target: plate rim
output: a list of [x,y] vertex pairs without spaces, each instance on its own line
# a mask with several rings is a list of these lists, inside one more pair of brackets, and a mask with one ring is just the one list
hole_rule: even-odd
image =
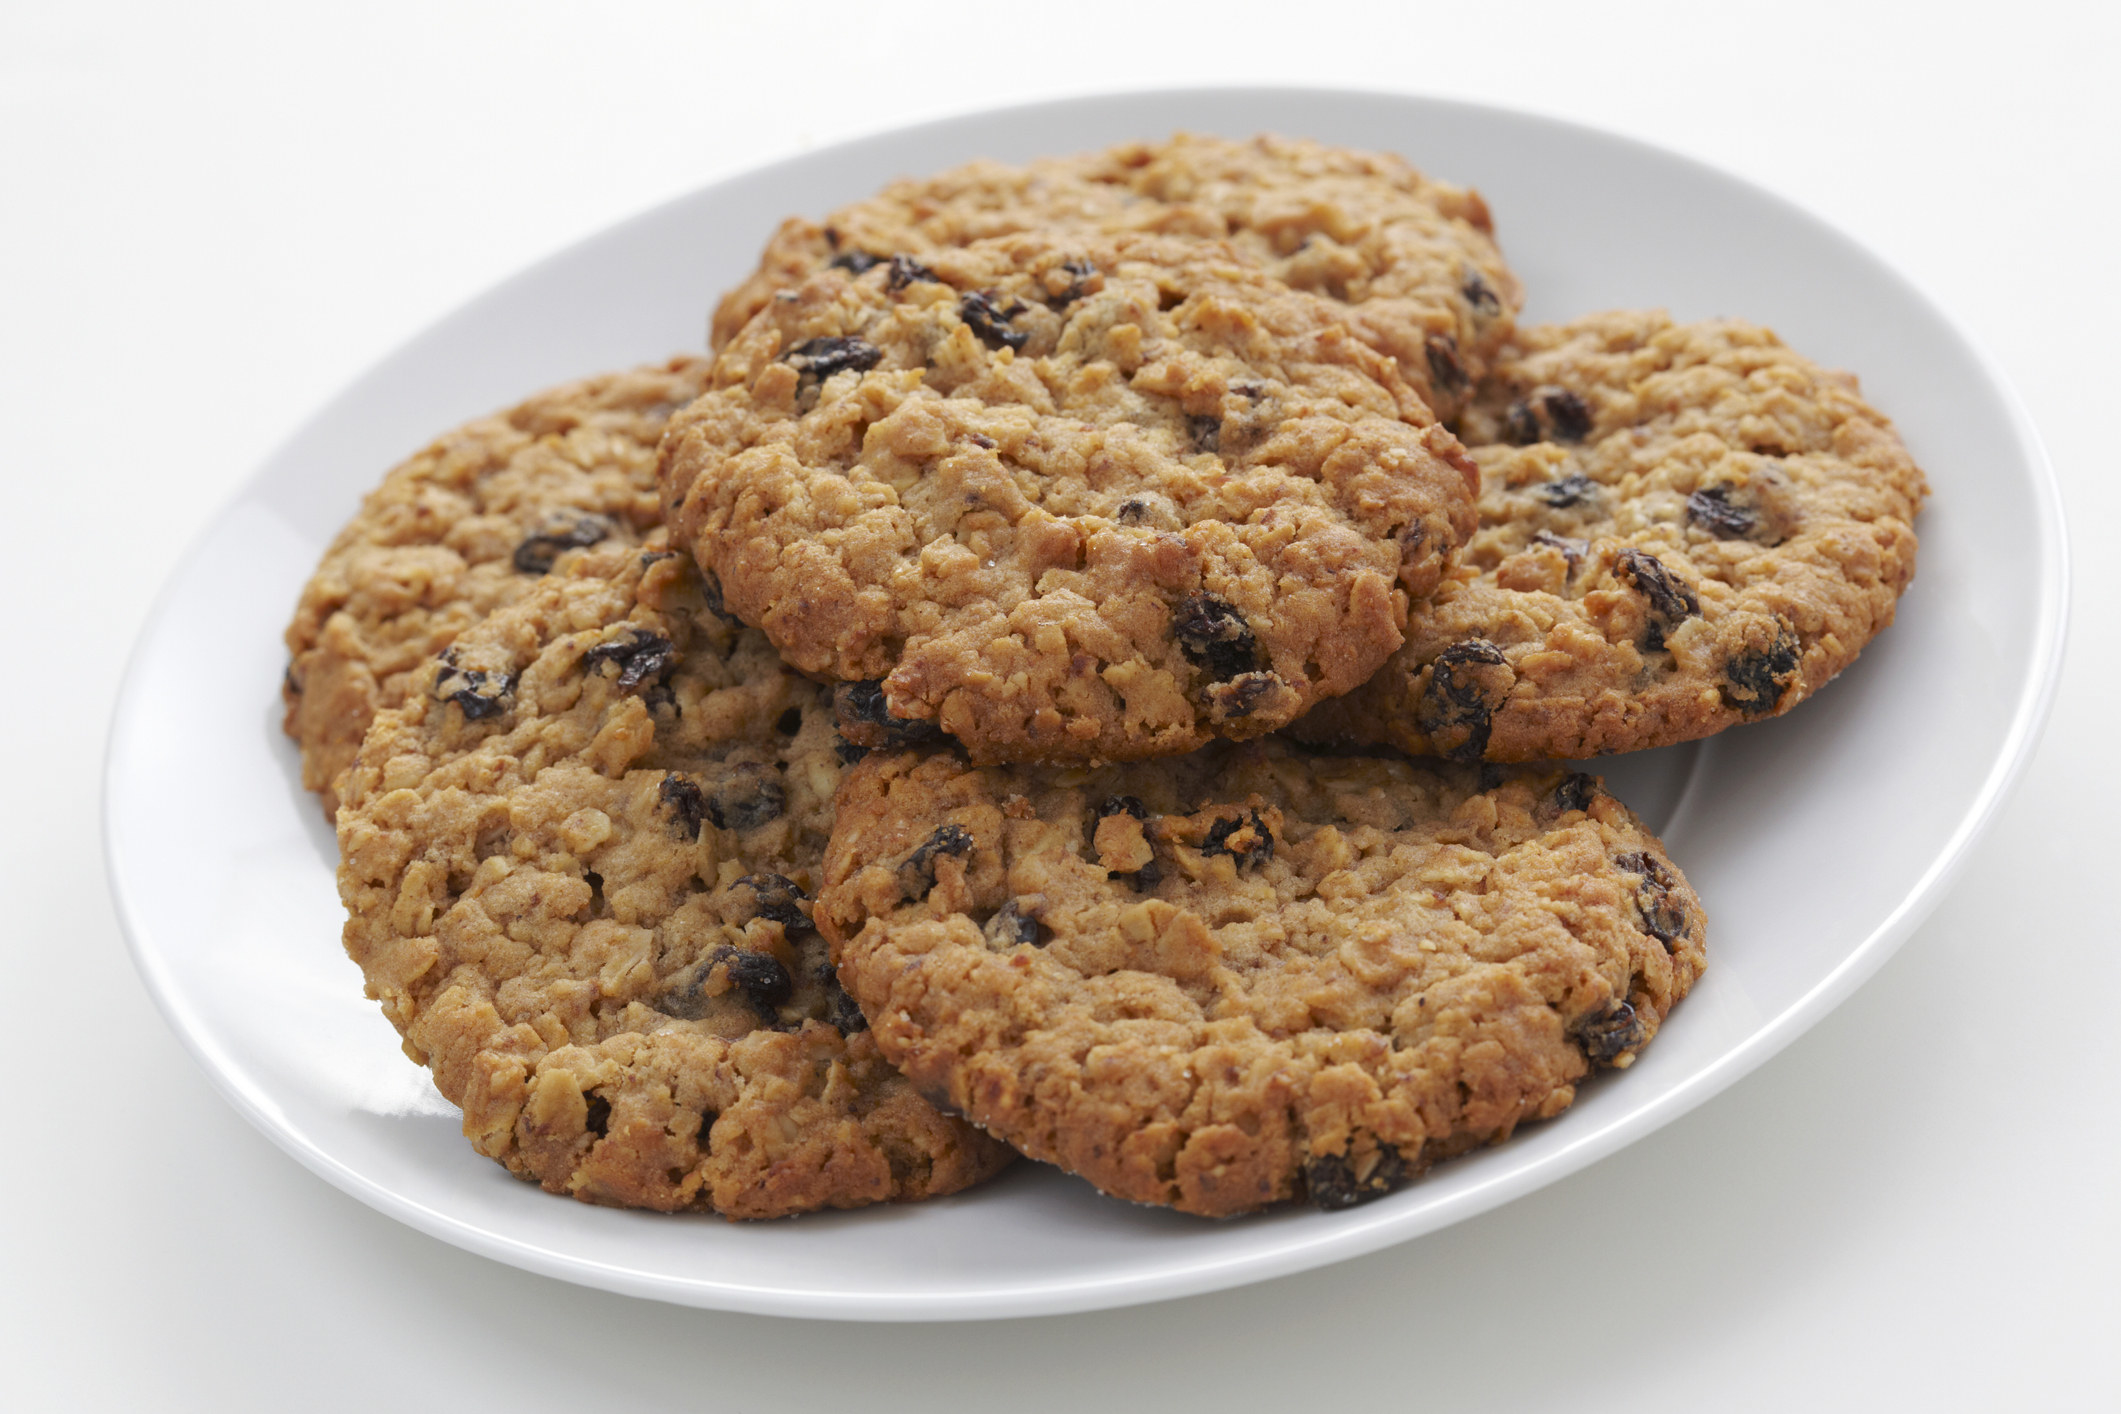
[[[1922,283],[1813,210],[1754,179],[1634,135],[1533,109],[1412,91],[1256,83],[1115,87],[1004,105],[969,106],[741,166],[595,228],[451,305],[398,341],[301,418],[209,516],[164,577],[128,653],[105,734],[99,807],[105,878],[128,953],[158,1011],[217,1092],[282,1151],[341,1191],[431,1237],[523,1270],[612,1292],[697,1307],[804,1318],[909,1321],[1010,1318],[1115,1308],[1223,1289],[1344,1261],[1441,1230],[1572,1175],[1679,1118],[1762,1065],[1831,1012],[1891,958],[1942,900],[2026,773],[2055,704],[2068,634],[2071,558],[2062,493],[2051,459],[2017,390],[1986,344]],[[1501,1174],[1464,1191],[1448,1209],[1360,1222],[1223,1259],[1182,1260],[1155,1272],[960,1293],[804,1291],[683,1278],[600,1262],[497,1232],[413,1200],[334,1157],[280,1115],[270,1098],[254,1092],[181,997],[128,885],[116,818],[119,772],[139,707],[138,679],[215,527],[257,493],[268,471],[339,405],[419,344],[592,245],[659,219],[719,187],[761,176],[782,165],[871,144],[907,141],[984,116],[1064,115],[1069,109],[1210,98],[1401,104],[1539,126],[1591,137],[1741,188],[1858,254],[1951,333],[1996,396],[2032,484],[2031,511],[2040,555],[2029,671],[1972,802],[1944,844],[1893,909],[1831,970],[1731,1050],[1645,1103],[1563,1144],[1540,1167]]]

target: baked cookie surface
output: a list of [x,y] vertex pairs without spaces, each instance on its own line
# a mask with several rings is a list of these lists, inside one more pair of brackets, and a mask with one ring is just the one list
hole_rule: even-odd
[[596,543],[632,544],[660,521],[654,458],[666,419],[703,390],[708,361],[682,355],[667,362],[564,385],[452,431],[389,473],[333,541],[304,590],[284,638],[292,658],[283,685],[286,731],[301,745],[304,786],[321,794],[327,816],[336,808],[335,779],[350,763],[375,713],[402,700],[412,678],[462,631],[530,590],[563,552]]
[[1427,178],[1396,156],[1268,136],[1245,142],[1185,133],[1160,143],[1139,143],[1016,166],[982,160],[927,178],[897,180],[874,197],[843,207],[821,222],[791,218],[773,236],[755,273],[723,299],[712,324],[716,348],[726,344],[778,292],[831,262],[855,270],[899,254],[920,258],[986,238],[1039,230],[1141,231],[1226,240],[1246,259],[1291,287],[1336,301],[1359,336],[1400,362],[1403,373],[1442,418],[1452,419],[1509,329],[1522,292],[1495,244],[1491,217],[1479,194]]
[[973,768],[949,750],[871,755],[847,775],[816,914],[883,1051],[921,1088],[1034,1157],[1071,1169],[1115,1196],[1220,1217],[1297,1196],[1337,1208],[1380,1195],[1433,1162],[1562,1111],[1593,1068],[1629,1065],[1703,969],[1700,903],[1651,835],[1589,775],[1485,768],[1397,760],[1316,755],[1275,737],[1166,761],[1087,769]]
[[1928,487],[1888,420],[1860,399],[1853,377],[1819,368],[1761,328],[1734,320],[1678,325],[1661,313],[1615,312],[1563,325],[1524,329],[1464,419],[1464,435],[1483,474],[1479,529],[1435,596],[1410,612],[1406,644],[1366,686],[1313,712],[1294,729],[1307,740],[1373,743],[1464,760],[1575,758],[1681,742],[1788,710],[1832,679],[1890,621],[1915,569],[1914,518]]
[[854,271],[827,268],[772,302],[717,359],[711,391],[672,420],[662,459],[669,520],[738,617],[763,629],[797,669],[864,687],[880,731],[948,731],[978,759],[1122,759],[1186,751],[1213,737],[1264,735],[1323,697],[1354,689],[1398,646],[1408,596],[1430,593],[1472,524],[1473,465],[1388,360],[1353,336],[1328,302],[1288,290],[1206,242],[1143,236],[1080,239],[1021,235]]
[[930,1107],[883,1059],[835,977],[809,915],[841,764],[824,692],[783,667],[761,635],[711,613],[690,563],[668,550],[610,548],[569,558],[520,600],[467,632],[417,676],[403,705],[378,716],[342,786],[340,892],[349,914],[344,943],[416,1061],[429,1065],[475,1148],[550,1191],[601,1204],[757,1218],[952,1192],[992,1174],[1012,1157],[1004,1146]]

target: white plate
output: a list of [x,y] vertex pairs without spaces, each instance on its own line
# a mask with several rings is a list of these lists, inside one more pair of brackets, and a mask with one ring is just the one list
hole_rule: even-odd
[[[112,886],[141,971],[167,1017],[229,1100],[300,1162],[377,1209],[460,1246],[570,1281],[700,1306],[840,1318],[921,1319],[1012,1316],[1113,1306],[1234,1285],[1367,1252],[1445,1226],[1560,1178],[1664,1124],[1758,1065],[1853,991],[1932,908],[2026,762],[2058,674],[2066,579],[2058,494],[2034,433],[2000,374],[1946,316],[1876,257],[1777,197],[1662,151],[1555,121],[1438,100],[1297,90],[1221,90],[1098,97],[969,116],[846,144],[742,175],[618,226],[487,292],[406,346],[318,413],[218,518],[175,575],[136,650],[114,721],[107,771],[106,832]],[[474,1154],[339,952],[332,841],[279,730],[280,629],[325,542],[383,470],[442,429],[561,379],[697,347],[715,294],[746,271],[775,220],[859,197],[887,178],[983,156],[1023,160],[1182,128],[1244,136],[1264,129],[1401,152],[1427,171],[1483,189],[1537,321],[1615,306],[1663,305],[1683,319],[1733,313],[1769,324],[1816,360],[1861,371],[1867,395],[1896,419],[1937,493],[1921,520],[1921,573],[1894,626],[1830,689],[1789,716],[1688,747],[1606,762],[1617,789],[1659,828],[1710,912],[1710,972],[1635,1068],[1590,1086],[1572,1110],[1371,1205],[1337,1214],[1295,1209],[1219,1225],[1121,1205],[1056,1172],[1025,1163],[988,1188],[940,1202],[758,1225],[600,1210],[543,1195]]]

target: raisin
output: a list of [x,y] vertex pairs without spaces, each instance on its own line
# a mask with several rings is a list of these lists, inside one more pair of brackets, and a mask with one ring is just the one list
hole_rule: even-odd
[[787,930],[806,930],[812,928],[812,920],[799,905],[809,897],[794,881],[775,873],[760,873],[743,876],[737,880],[735,887],[752,889],[756,907],[753,917],[779,923]]
[[1257,707],[1260,701],[1281,684],[1280,677],[1270,672],[1255,671],[1241,674],[1209,689],[1209,697],[1218,720],[1234,720],[1250,715]]
[[940,827],[899,866],[897,876],[903,893],[908,900],[922,900],[934,886],[936,879],[935,858],[939,855],[958,857],[969,853],[973,846],[973,839],[966,830],[956,824],[947,824]]
[[[1120,525],[1139,526],[1165,532],[1176,532],[1183,528],[1184,518],[1177,505],[1167,497],[1153,492],[1139,492],[1126,496],[1114,509],[1114,517]],[[1218,445],[1218,455],[1222,448]]]
[[[1086,835],[1094,860],[1107,871],[1107,876],[1127,883],[1138,892],[1160,880],[1161,872],[1155,861],[1153,839],[1145,825],[1151,816],[1143,802],[1136,797],[1116,795],[1107,797],[1092,807]],[[1142,859],[1140,866],[1133,870],[1115,868],[1106,848],[1099,845],[1098,840],[1104,821],[1112,816],[1123,816],[1141,822],[1143,827],[1138,829]],[[1134,851],[1127,849],[1125,832],[1121,831],[1108,846],[1121,850],[1120,858],[1134,858]]]
[[1117,873],[1109,876],[1128,884],[1136,893],[1145,893],[1153,890],[1160,882],[1163,875],[1161,865],[1153,858],[1139,869],[1130,873]]
[[[1486,640],[1469,639],[1445,648],[1431,664],[1430,679],[1416,712],[1419,723],[1445,757],[1462,762],[1479,761],[1484,754],[1491,734],[1493,712],[1507,694],[1507,684],[1498,692],[1492,690],[1491,675],[1480,672],[1480,668],[1509,668],[1502,649]],[[1446,744],[1441,737],[1465,733],[1455,744]]]
[[1617,866],[1634,874],[1655,879],[1668,880],[1669,876],[1660,863],[1643,851],[1635,851],[1616,856],[1614,861]]
[[1511,402],[1504,411],[1504,435],[1506,440],[1514,445],[1529,445],[1543,440],[1542,430],[1531,404],[1528,400],[1521,398]]
[[1633,1007],[1625,1002],[1618,1002],[1595,1016],[1587,1017],[1578,1024],[1577,1039],[1588,1060],[1595,1064],[1610,1065],[1622,1056],[1638,1049],[1646,1040],[1646,1027]]
[[1544,405],[1556,440],[1573,443],[1583,441],[1593,429],[1593,416],[1590,408],[1578,394],[1564,389],[1555,389],[1545,398]]
[[680,839],[697,839],[708,816],[707,800],[698,783],[673,771],[666,774],[658,789],[658,804],[670,812],[670,831]]
[[1274,855],[1274,838],[1258,809],[1250,809],[1242,815],[1218,819],[1209,829],[1200,848],[1203,855],[1230,854],[1241,868],[1256,866],[1272,859]]
[[[1126,815],[1146,823],[1150,818],[1150,812],[1140,799],[1132,796],[1114,795],[1105,798],[1092,808],[1089,835],[1094,845],[1099,823],[1109,815]],[[1137,892],[1145,892],[1155,887],[1162,877],[1162,872],[1153,855],[1153,841],[1144,830],[1144,842],[1150,844],[1151,855],[1138,870],[1130,871],[1108,870],[1108,877],[1124,882]]]
[[1431,527],[1426,520],[1417,520],[1406,528],[1400,535],[1403,563],[1414,563],[1422,554],[1423,548],[1431,539]]
[[868,1028],[868,1022],[851,996],[840,983],[835,971],[829,963],[820,967],[818,975],[824,994],[824,1019],[843,1035],[850,1035]]
[[850,250],[840,254],[829,262],[830,268],[842,269],[857,277],[865,273],[883,262],[883,258],[862,250]]
[[1699,489],[1688,497],[1686,505],[1686,521],[1720,539],[1741,539],[1752,535],[1758,527],[1758,515],[1751,509],[1730,501],[1731,487],[1718,485]]
[[1599,483],[1580,475],[1574,475],[1546,483],[1533,488],[1534,494],[1549,507],[1559,509],[1574,507],[1599,491]]
[[1258,642],[1248,624],[1231,604],[1215,595],[1203,593],[1190,596],[1180,604],[1173,621],[1173,633],[1187,659],[1216,680],[1226,680],[1263,668]]
[[517,680],[515,673],[498,673],[458,667],[454,647],[441,654],[438,660],[442,668],[433,685],[432,696],[436,702],[453,702],[459,707],[466,722],[481,720],[500,714],[507,707]]
[[761,1013],[770,1014],[789,999],[793,991],[793,981],[786,967],[771,954],[729,949],[723,959],[729,981],[744,993],[747,1000]]
[[1065,261],[1059,268],[1071,278],[1067,288],[1050,299],[1049,304],[1056,309],[1064,308],[1086,294],[1085,282],[1098,272],[1096,267],[1087,260],[1078,258]]
[[1311,1203],[1323,1210],[1332,1211],[1350,1208],[1385,1195],[1401,1184],[1406,1178],[1406,1164],[1396,1149],[1382,1148],[1373,1153],[1368,1173],[1360,1174],[1347,1155],[1327,1155],[1311,1158],[1304,1167],[1306,1193]]
[[1107,796],[1093,809],[1093,824],[1109,815],[1124,814],[1146,822],[1150,817],[1146,805],[1137,797],[1122,795]]
[[892,256],[886,279],[886,288],[889,293],[898,293],[914,282],[936,283],[939,279],[930,268],[909,256],[902,254]]
[[1219,452],[1221,421],[1220,415],[1188,415],[1187,420],[1189,436],[1197,450],[1209,453]]
[[1564,776],[1552,795],[1556,810],[1561,813],[1586,810],[1597,791],[1597,781],[1589,775],[1581,772],[1572,772]]
[[1663,649],[1669,630],[1687,618],[1700,615],[1700,604],[1694,590],[1652,555],[1630,548],[1618,551],[1614,572],[1616,577],[1631,586],[1645,598],[1650,613],[1643,646],[1652,651]]
[[1432,385],[1438,392],[1455,393],[1466,387],[1469,381],[1469,375],[1459,353],[1456,338],[1449,334],[1437,334],[1427,337],[1425,349]]
[[839,684],[834,690],[834,709],[842,736],[866,748],[891,748],[928,742],[941,738],[942,732],[933,722],[894,716],[889,712],[882,679]]
[[868,725],[885,725],[893,721],[888,711],[881,678],[843,683],[835,687],[834,700],[836,714],[841,720]]
[[1564,537],[1542,530],[1534,533],[1532,538],[1534,543],[1554,549],[1561,553],[1572,576],[1588,553],[1589,545],[1587,540]]
[[675,667],[677,655],[674,645],[668,638],[648,630],[629,628],[617,636],[592,645],[582,656],[581,667],[585,673],[595,672],[603,663],[610,662],[618,666],[617,685],[623,690],[632,690],[644,682],[663,678]]
[[652,1005],[666,1015],[691,1020],[701,1019],[712,1011],[713,1004],[705,989],[713,967],[720,957],[719,952],[695,969],[688,969],[688,974],[669,980],[660,996],[653,1000]]
[[961,296],[959,315],[989,349],[996,350],[1006,347],[1012,350],[1021,350],[1029,337],[1028,332],[1008,327],[1010,321],[1025,311],[1025,305],[1011,298],[1004,305],[994,291],[974,291]]
[[849,741],[835,731],[834,751],[836,756],[842,765],[852,765],[859,762],[869,753],[869,749]]
[[733,625],[739,621],[726,608],[720,583],[717,576],[710,572],[702,572],[701,577],[702,595],[707,610],[718,619]]
[[1492,318],[1502,313],[1502,300],[1482,272],[1469,264],[1462,267],[1461,292],[1479,319]]
[[1757,717],[1772,711],[1780,701],[1791,680],[1796,676],[1803,652],[1802,643],[1786,621],[1778,621],[1776,636],[1767,648],[1749,650],[1731,655],[1726,661],[1723,670],[1726,681],[1720,692],[1724,703],[1750,717]]
[[1038,945],[1041,931],[1039,919],[1022,909],[1023,899],[1012,899],[989,919],[983,931],[989,945],[996,948],[1005,948],[1021,944]]
[[781,361],[797,369],[804,384],[827,379],[842,371],[851,370],[864,373],[882,360],[882,351],[875,345],[861,338],[849,336],[828,336],[808,340],[782,355]]
[[1685,903],[1671,892],[1678,880],[1660,861],[1644,852],[1632,852],[1616,856],[1614,861],[1617,866],[1641,877],[1636,892],[1636,902],[1647,932],[1668,946],[1680,940],[1687,930],[1689,915]]
[[609,1100],[592,1092],[586,1097],[585,1129],[599,1140],[607,1136],[612,1107]]
[[1542,385],[1510,403],[1506,409],[1504,419],[1507,439],[1518,446],[1545,441],[1580,443],[1593,428],[1593,416],[1587,403],[1576,393],[1553,385]]
[[728,768],[706,799],[708,817],[716,827],[741,831],[754,829],[779,817],[785,808],[786,792],[777,772],[772,767],[753,763],[738,763]]
[[614,524],[604,516],[583,512],[559,512],[549,518],[541,528],[523,540],[514,550],[511,563],[517,572],[541,576],[550,571],[557,558],[567,550],[596,545],[614,532]]
[[987,450],[994,450],[998,445],[995,439],[984,434],[978,433],[970,433],[967,439],[975,445]]

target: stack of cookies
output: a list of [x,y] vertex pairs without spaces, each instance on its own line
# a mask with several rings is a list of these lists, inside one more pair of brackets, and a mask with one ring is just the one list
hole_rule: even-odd
[[289,628],[288,727],[338,829],[348,951],[480,1151],[551,1191],[598,1203],[758,1217],[951,1193],[1027,1154],[1127,1199],[1223,1217],[1298,1197],[1334,1209],[1386,1194],[1436,1161],[1560,1113],[1594,1072],[1630,1066],[1704,968],[1704,912],[1661,842],[1574,760],[1682,741],[1791,710],[1888,623],[1912,572],[1922,474],[1849,377],[1817,368],[1756,326],[1624,312],[1529,328],[1481,199],[1384,156],[1289,140],[1184,138],[1014,167],[979,162],[783,228],[713,317],[714,353],[572,384],[449,434],[389,475],[329,549]]

